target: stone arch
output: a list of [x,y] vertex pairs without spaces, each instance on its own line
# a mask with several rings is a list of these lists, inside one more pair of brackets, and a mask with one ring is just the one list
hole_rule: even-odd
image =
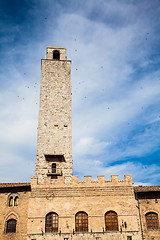
[[5,233],[6,233],[7,223],[8,221],[13,219],[16,220],[16,224],[17,223],[19,218],[18,214],[13,211],[11,211],[5,216],[4,221],[4,222],[3,226],[4,224],[3,228]]
[[145,215],[150,212],[154,212],[158,214],[160,213],[156,210],[154,209],[149,209],[145,211],[144,210],[144,215]]
[[18,204],[20,197],[18,193],[10,193],[8,196],[8,200],[7,205],[11,207],[16,206],[18,206]]
[[6,213],[5,220],[5,221],[10,220],[8,219],[15,218],[17,221],[19,217],[19,215],[13,211],[10,211],[7,215]]

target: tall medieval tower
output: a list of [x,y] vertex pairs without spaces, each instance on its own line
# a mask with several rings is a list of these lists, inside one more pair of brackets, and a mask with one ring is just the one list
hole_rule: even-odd
[[66,181],[72,176],[72,132],[71,109],[71,61],[66,59],[66,49],[64,48],[47,47],[47,51],[46,58],[41,60],[41,85],[40,96],[39,119],[38,128],[37,147],[36,164],[35,177],[37,177],[39,183],[43,183],[44,177],[48,177],[52,179],[56,179],[59,175],[65,177]]

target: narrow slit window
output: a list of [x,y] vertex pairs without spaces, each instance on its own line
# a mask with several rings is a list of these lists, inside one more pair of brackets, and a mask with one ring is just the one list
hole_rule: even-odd
[[53,163],[52,166],[52,173],[56,173],[56,163]]

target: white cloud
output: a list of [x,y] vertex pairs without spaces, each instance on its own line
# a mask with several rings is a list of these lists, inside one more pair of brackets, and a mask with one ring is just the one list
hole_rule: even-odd
[[73,150],[74,152],[74,154],[78,155],[82,155],[82,156],[86,154],[89,155],[95,155],[103,153],[105,149],[108,145],[113,144],[110,142],[103,142],[97,139],[95,139],[91,137],[87,138],[80,138],[76,143]]
[[124,180],[124,175],[131,174],[132,174],[133,178],[133,181],[134,185],[138,185],[142,184],[143,185],[147,185],[156,184],[160,177],[160,167],[157,167],[156,164],[151,164],[150,166],[144,165],[140,163],[136,164],[133,162],[120,163],[113,166],[106,166],[106,167],[101,163],[98,161],[94,159],[90,160],[84,159],[79,159],[77,163],[75,165],[75,169],[76,171],[79,175],[79,179],[83,179],[83,176],[91,175],[90,173],[92,172],[92,179],[96,179],[98,175],[105,175],[106,180],[110,180],[111,175],[118,175],[120,180]]

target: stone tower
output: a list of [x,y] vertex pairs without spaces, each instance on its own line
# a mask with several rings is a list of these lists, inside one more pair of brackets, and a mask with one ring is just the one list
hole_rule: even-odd
[[48,177],[52,179],[56,179],[59,175],[65,177],[66,181],[72,176],[72,132],[71,109],[71,61],[66,59],[66,49],[64,48],[47,47],[47,51],[46,58],[41,60],[41,85],[40,96],[39,119],[38,128],[37,147],[36,164],[35,177],[37,177],[39,183],[43,183],[44,178]]

